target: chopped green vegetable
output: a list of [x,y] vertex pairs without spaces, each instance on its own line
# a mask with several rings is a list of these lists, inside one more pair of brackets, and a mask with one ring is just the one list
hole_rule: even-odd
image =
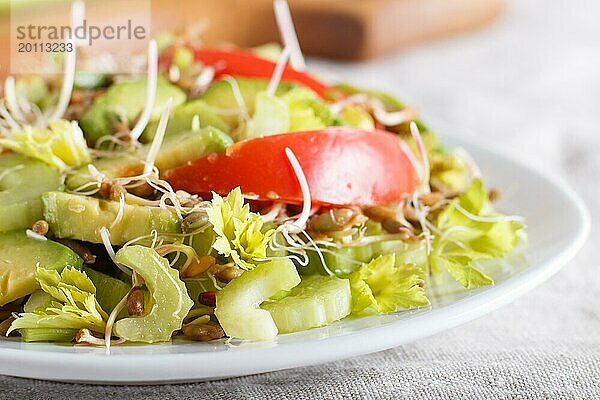
[[38,328],[77,329],[86,328],[96,332],[103,332],[108,316],[99,304],[96,298],[96,288],[84,272],[72,267],[67,267],[60,273],[55,270],[48,270],[38,266],[36,278],[42,290],[52,296],[53,300],[50,305],[44,309],[39,308],[32,312],[21,313],[17,319],[12,323],[9,332],[18,329]]
[[184,70],[190,66],[194,63],[194,53],[189,48],[185,47],[178,47],[175,51],[173,57],[173,62],[180,70]]
[[157,43],[157,46],[159,53],[163,51],[170,46],[177,40],[177,36],[173,32],[169,31],[160,31],[154,38]]
[[42,218],[42,202],[41,197],[44,192],[52,190],[62,190],[62,178],[60,173],[57,169],[43,162],[18,154],[10,153],[0,155],[0,232],[30,227],[34,222]]
[[348,279],[342,279],[331,276],[314,276],[305,278],[284,297],[275,301],[267,301],[262,304],[261,308],[269,311],[280,333],[289,333],[328,325],[345,317],[351,312],[351,291]]
[[24,312],[34,312],[39,309],[43,310],[51,305],[53,298],[50,294],[47,293],[42,290],[37,290],[31,294],[28,299],[23,308]]
[[173,332],[181,328],[184,319],[194,304],[188,294],[184,283],[179,277],[179,271],[170,267],[167,259],[160,256],[154,249],[137,245],[122,248],[117,252],[116,257],[117,262],[131,269],[142,277],[153,299],[154,304],[146,315],[122,319],[116,322],[114,330],[117,336],[128,341],[149,343],[169,341]]
[[352,311],[356,313],[368,309],[372,309],[380,313],[393,312],[399,307],[406,309],[428,305],[429,301],[425,295],[422,286],[424,282],[422,268],[409,264],[399,267],[395,265],[395,254],[387,254],[374,259],[349,276],[353,302]]
[[256,94],[254,115],[245,128],[245,133],[240,136],[247,137],[256,137],[288,132],[318,129],[338,124],[337,120],[330,110],[328,105],[322,101],[314,91],[305,87],[296,87],[278,96],[272,96],[263,91]]
[[78,331],[77,329],[44,328],[24,328],[19,330],[23,341],[26,342],[50,342],[65,343],[73,341]]
[[83,134],[76,121],[58,120],[54,121],[49,121],[49,129],[43,129],[27,126],[21,131],[13,132],[9,138],[0,138],[0,145],[15,152],[34,158],[38,159],[63,171],[70,167],[75,167],[91,161],[90,153],[85,141]]
[[[210,106],[202,100],[197,99],[195,100],[186,102],[174,108],[168,120],[165,135],[165,145],[167,145],[170,138],[176,134],[183,132],[188,132],[192,129],[194,117],[197,117],[200,128],[210,127],[213,132],[218,130],[223,131],[218,133],[223,137],[220,139],[227,147],[232,144],[232,140],[224,132],[230,132],[230,126],[220,117],[218,113],[212,111]],[[141,137],[141,142],[148,143],[152,141],[157,130],[159,121],[155,120],[149,122]]]
[[441,233],[434,241],[430,260],[431,266],[434,272],[444,268],[467,289],[493,284],[493,279],[477,268],[477,261],[495,258],[504,256],[516,246],[523,235],[523,223],[513,219],[509,219],[494,211],[482,181],[474,178],[469,189],[450,205],[438,216],[436,226]]
[[290,131],[290,111],[285,101],[278,97],[269,95],[264,92],[261,92],[256,95],[254,116],[246,128],[249,136],[265,136]]
[[[370,97],[380,101],[387,112],[395,112],[404,110],[407,108],[405,104],[390,94],[382,91],[359,88],[346,83],[340,83],[332,86],[330,90],[326,93],[326,97],[331,100],[340,100],[342,97],[357,94],[365,94]],[[420,131],[426,146],[429,150],[428,142],[435,140],[435,136],[422,121],[417,119],[415,122]],[[405,136],[410,136],[409,121],[405,121],[397,126],[388,126],[387,129]]]
[[[208,105],[232,130],[238,127],[240,119],[248,115],[252,116],[255,112],[255,100],[258,93],[266,90],[270,80],[264,79],[236,77],[236,78],[229,77],[229,78],[219,80],[213,83],[202,96],[201,99],[203,106]],[[289,82],[280,82],[274,95],[279,96],[297,86]],[[234,131],[230,131],[220,128],[233,135]],[[188,103],[193,104],[199,100]],[[185,129],[189,129],[189,123]]]
[[41,106],[48,101],[49,93],[48,87],[43,77],[38,75],[17,80],[15,86],[16,94],[19,99],[24,99],[28,102]]
[[128,293],[131,288],[131,283],[127,283],[121,280],[105,274],[85,266],[84,265],[83,270],[93,283],[97,290],[96,295],[98,302],[103,309],[110,311],[114,309],[124,296]]
[[300,278],[293,263],[287,259],[277,259],[260,265],[254,269],[245,272],[239,277],[230,282],[227,286],[217,293],[215,314],[226,334],[231,337],[252,340],[267,340],[272,339],[277,335],[278,330],[270,313],[257,307],[263,302],[282,290],[289,290],[300,283]]
[[[223,152],[234,142],[228,135],[217,129],[210,126],[193,131],[178,132],[165,138],[155,160],[155,166],[162,172],[210,154]],[[108,157],[95,159],[92,164],[98,171],[109,179],[139,175],[143,173],[144,163],[150,148],[150,144],[140,145],[136,151],[115,151]],[[88,166],[88,164],[73,170],[66,177],[65,184],[68,190],[74,190],[84,187],[92,188],[97,178],[91,175]]]
[[318,129],[337,124],[337,120],[326,103],[322,101],[316,93],[307,87],[296,87],[282,95],[281,97],[287,104],[290,111],[290,124],[289,131],[301,131]]
[[[422,241],[415,243],[408,243],[399,239],[395,240],[384,240],[371,243],[360,246],[342,246],[339,248],[332,248],[322,255],[326,264],[329,269],[339,276],[345,276],[355,271],[361,267],[361,263],[367,263],[380,255],[391,254],[395,254],[395,262],[396,266],[400,267],[406,264],[412,264],[424,267],[427,263],[427,249],[425,243]],[[315,252],[309,251],[310,263],[308,267],[300,270],[303,275],[313,274],[317,273],[326,274],[326,272],[322,265],[320,258]]]
[[262,233],[264,223],[258,214],[250,212],[248,203],[244,205],[243,197],[239,187],[232,191],[224,198],[215,193],[210,207],[206,210],[209,220],[217,237],[212,247],[225,257],[231,257],[236,264],[245,269],[252,269],[257,259],[265,259],[268,243],[274,232],[273,228]]
[[431,172],[431,178],[436,179],[445,185],[451,190],[458,192],[466,191],[471,183],[470,172],[467,165],[464,160],[463,160],[455,154],[444,150],[432,151],[430,156]]
[[278,61],[281,55],[282,49],[280,43],[270,42],[251,48],[251,51],[260,57],[274,62]]
[[39,289],[39,285],[36,279],[37,269],[40,265],[47,269],[62,271],[66,266],[79,267],[83,261],[70,249],[57,242],[29,237],[23,229],[0,233],[0,306],[23,297]]
[[[112,123],[118,121],[133,126],[133,122],[142,111],[145,103],[147,79],[142,79],[122,81],[109,87],[105,93],[96,99],[94,103],[82,117],[79,122],[89,142],[94,142],[104,135],[108,135],[113,132]],[[173,107],[185,102],[186,97],[184,92],[164,79],[160,77],[157,82],[156,95],[154,106],[151,113],[151,118],[154,119],[159,117],[169,98],[173,98]]]
[[[173,209],[169,209],[124,203],[122,207],[119,202],[60,192],[45,192],[42,198],[45,219],[56,236],[61,238],[81,240],[96,243],[102,243],[102,239],[99,231],[100,227],[107,227],[110,234],[111,243],[115,245],[121,245],[131,240],[148,234],[153,230],[159,233],[181,233],[181,221]],[[146,242],[151,242],[150,238]]]
[[369,130],[373,130],[375,127],[375,123],[373,119],[370,114],[354,106],[348,106],[341,112],[340,116],[342,124],[343,125],[360,129]]
[[110,82],[109,76],[101,73],[91,72],[79,71],[75,74],[73,87],[81,89],[95,89],[108,86]]

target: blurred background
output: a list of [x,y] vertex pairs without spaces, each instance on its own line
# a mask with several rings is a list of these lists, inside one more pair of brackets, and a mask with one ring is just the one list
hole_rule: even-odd
[[[441,37],[479,27],[494,19],[501,12],[502,0],[289,0],[297,32],[304,51],[308,54],[344,59],[359,60],[377,57],[424,40]],[[152,29],[154,33],[169,29],[182,30],[194,26],[202,28],[202,41],[211,46],[230,42],[240,46],[254,46],[279,40],[272,0],[182,0],[175,2],[171,0],[86,0],[87,17],[110,24],[111,20],[116,21],[123,12],[129,14],[136,23],[150,7],[152,18]],[[4,21],[2,25],[8,27],[10,8],[27,15],[28,23],[56,24],[68,21],[65,8],[71,1],[59,0],[0,0],[0,12]]]

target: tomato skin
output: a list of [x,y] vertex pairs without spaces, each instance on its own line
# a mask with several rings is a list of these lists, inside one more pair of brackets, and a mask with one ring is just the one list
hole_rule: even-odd
[[221,194],[226,194],[239,185],[245,196],[250,199],[298,204],[302,203],[302,193],[297,179],[285,153],[285,148],[289,147],[297,157],[307,179],[313,203],[320,205],[372,205],[385,204],[401,200],[405,195],[414,191],[418,184],[419,178],[401,141],[396,135],[383,131],[365,131],[349,128],[328,128],[320,130],[282,134],[247,140],[234,144],[223,154],[212,154],[177,168],[167,171],[164,176],[176,188],[199,194],[208,194],[212,191]]
[[[194,52],[195,60],[214,67],[215,69],[215,79],[228,75],[252,78],[260,78],[269,79],[273,73],[276,63],[258,56],[248,51],[202,48],[190,49]],[[309,87],[322,97],[329,88],[328,86],[314,78],[307,73],[295,70],[287,64],[282,75],[282,81],[291,81]],[[161,53],[160,64],[170,65],[172,61],[174,49],[170,48]]]
[[[276,63],[266,59],[259,57],[252,53],[238,50],[234,51],[200,48],[195,50],[195,59],[209,65],[214,65],[216,70],[215,79],[225,75],[240,76],[252,78],[264,78],[269,79],[273,73]],[[310,88],[323,97],[329,87],[306,73],[295,70],[287,64],[282,75],[282,81],[291,81],[301,84]]]

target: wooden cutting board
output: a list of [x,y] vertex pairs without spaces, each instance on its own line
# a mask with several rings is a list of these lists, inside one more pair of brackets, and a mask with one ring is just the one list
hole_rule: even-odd
[[[351,60],[363,60],[380,56],[417,43],[474,29],[492,21],[502,10],[502,0],[288,0],[302,49],[308,54]],[[223,41],[232,42],[242,46],[253,46],[271,41],[278,41],[279,37],[273,12],[272,0],[224,0],[180,1],[175,8],[172,0],[153,0],[153,29],[157,30],[175,27],[206,20],[208,25],[203,37],[209,44]]]
[[[493,20],[502,11],[502,0],[288,0],[302,49],[307,54],[349,60],[363,60],[377,57],[425,41],[477,28]],[[216,45],[226,43],[242,46],[254,46],[268,42],[280,41],[273,9],[273,0],[151,0],[152,33],[156,33],[166,30],[182,29],[187,26],[205,23],[206,27],[202,35],[203,42],[208,45]],[[47,25],[64,23],[67,17],[56,4],[69,4],[70,0],[40,0],[43,7],[23,3],[22,7],[27,9],[32,21]],[[0,9],[0,79],[7,75],[11,49],[9,38],[10,21],[8,9]],[[87,15],[108,22],[123,8],[123,0],[86,0]],[[144,46],[137,49],[128,49],[133,52],[146,51]],[[135,22],[135,12],[127,12]],[[110,43],[120,50],[118,41]]]

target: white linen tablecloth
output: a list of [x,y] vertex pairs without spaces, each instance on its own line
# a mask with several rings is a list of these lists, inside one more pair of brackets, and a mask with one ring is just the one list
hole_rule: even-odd
[[597,0],[511,0],[503,17],[493,25],[477,33],[437,42],[374,62],[349,65],[314,61],[312,67],[331,72],[361,85],[374,87],[396,93],[420,110],[425,121],[439,133],[484,139],[491,145],[507,149],[566,177],[584,198],[592,212],[593,224],[591,239],[578,257],[548,282],[511,304],[478,320],[422,340],[379,353],[323,365],[205,383],[161,386],[97,386],[53,383],[0,376],[0,399],[74,399],[111,398],[152,399],[177,398],[292,399],[337,398],[371,399],[388,398],[430,399],[439,398],[464,399],[600,399],[600,234],[597,229],[600,217],[600,5]]

